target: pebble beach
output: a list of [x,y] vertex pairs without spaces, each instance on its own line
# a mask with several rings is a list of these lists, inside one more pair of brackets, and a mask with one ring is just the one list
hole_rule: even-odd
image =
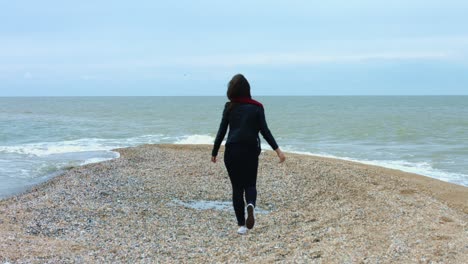
[[23,193],[0,201],[0,263],[270,263],[274,262],[295,263],[468,263],[468,188],[418,175],[348,161],[287,153],[287,161],[279,165],[275,152],[267,151],[261,153],[258,174],[258,210],[255,227],[245,235],[238,235],[234,211],[230,208],[231,186],[222,160],[223,152],[221,148],[218,163],[210,163],[211,145],[142,145],[137,147],[117,149],[121,158],[72,168],[64,173]]

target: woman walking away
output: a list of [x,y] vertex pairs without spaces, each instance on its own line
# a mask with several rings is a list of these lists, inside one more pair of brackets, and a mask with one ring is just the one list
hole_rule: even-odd
[[[221,123],[213,146],[211,162],[216,162],[218,151],[229,126],[229,132],[225,148],[224,160],[232,186],[232,193],[233,205],[239,228],[237,232],[245,235],[248,229],[252,229],[255,223],[254,211],[256,203],[256,199],[257,193],[256,186],[258,163],[258,157],[261,151],[260,146],[259,131],[271,147],[277,153],[280,163],[285,160],[285,156],[278,146],[267,125],[262,104],[252,99],[250,92],[250,86],[246,78],[242,74],[237,74],[231,80],[228,85],[227,96],[230,101],[226,103],[223,113]],[[244,193],[247,204],[247,219],[245,219],[245,212]]]

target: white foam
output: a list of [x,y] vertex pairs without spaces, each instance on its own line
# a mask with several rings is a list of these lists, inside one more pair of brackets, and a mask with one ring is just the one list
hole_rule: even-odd
[[40,157],[56,154],[58,154],[98,151],[109,151],[116,148],[139,145],[139,144],[156,143],[160,142],[162,135],[145,135],[143,136],[135,137],[124,139],[110,139],[90,138],[86,138],[74,140],[53,142],[45,142],[25,144],[10,146],[0,146],[0,152],[7,153],[11,153],[28,155],[32,155]]
[[108,150],[113,147],[102,144],[100,139],[80,139],[78,140],[67,141],[53,142],[47,142],[35,143],[12,146],[0,146],[0,152],[21,154],[38,156],[41,157],[50,155],[55,154],[59,154],[79,152],[92,151],[103,151]]
[[134,137],[126,139],[112,139],[112,141],[117,142],[121,142],[124,144],[133,145],[131,146],[142,144],[150,144],[159,143],[164,137],[164,135],[160,134],[156,134],[152,135],[144,135],[136,137]]
[[430,163],[424,162],[410,162],[402,160],[359,160],[349,159],[349,160],[371,165],[379,166],[394,169],[417,174],[435,178],[440,180],[464,185],[468,185],[468,175],[457,173],[453,173],[440,170],[432,167]]
[[189,136],[184,136],[180,139],[175,142],[174,144],[213,144],[215,138],[211,136],[207,135],[187,135]]
[[432,167],[430,163],[426,162],[411,162],[403,160],[364,160],[356,159],[348,157],[343,157],[326,154],[301,151],[285,150],[290,153],[315,156],[321,157],[338,159],[356,162],[364,164],[371,165],[393,169],[402,171],[426,176],[444,181],[463,185],[468,187],[468,175],[457,173],[453,173],[440,170]]

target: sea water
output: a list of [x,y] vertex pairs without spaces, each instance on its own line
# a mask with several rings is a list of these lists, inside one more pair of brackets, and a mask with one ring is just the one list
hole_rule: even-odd
[[[119,154],[112,149],[150,143],[195,144],[212,144],[218,128],[226,98],[222,97],[57,97],[9,98],[0,98],[0,197],[6,197],[55,176],[67,168],[116,158]],[[461,185],[468,186],[468,96],[319,96],[292,97],[255,97],[264,104],[268,124],[280,147],[285,151],[351,160],[420,174]],[[270,149],[264,139],[262,149]],[[208,163],[210,153],[206,153]]]

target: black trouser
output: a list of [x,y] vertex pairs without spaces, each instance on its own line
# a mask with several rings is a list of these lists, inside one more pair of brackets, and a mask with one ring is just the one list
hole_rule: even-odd
[[235,144],[230,144],[225,147],[224,161],[231,181],[233,193],[232,197],[233,201],[233,206],[239,227],[245,225],[245,212],[244,193],[247,204],[252,203],[255,207],[257,194],[256,185],[258,162],[258,157],[259,153],[257,145]]

